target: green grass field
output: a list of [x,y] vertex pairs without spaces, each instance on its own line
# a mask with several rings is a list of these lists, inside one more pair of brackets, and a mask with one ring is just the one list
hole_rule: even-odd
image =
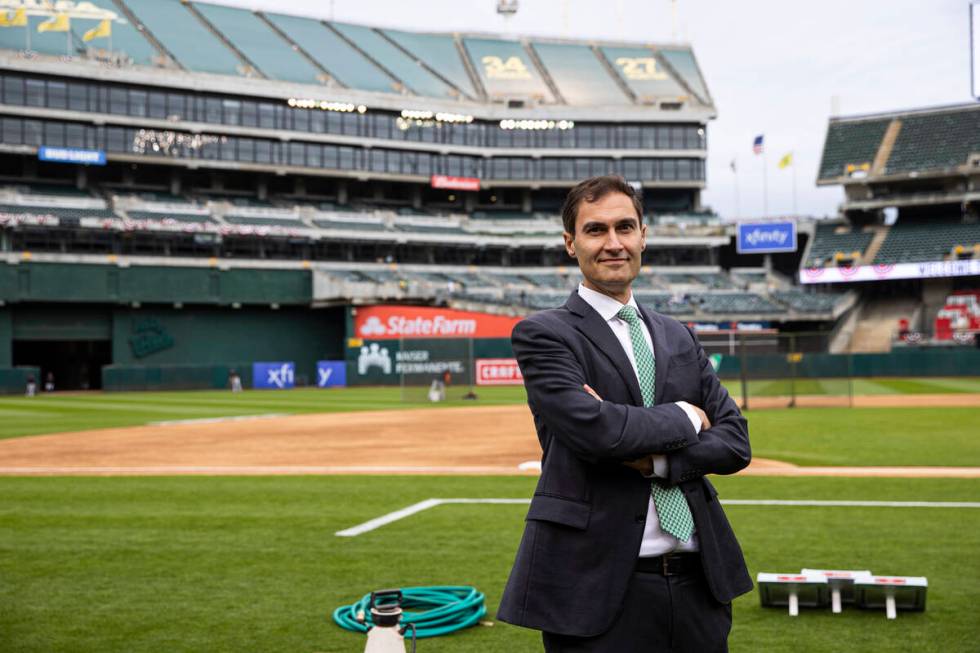
[[[236,396],[226,391],[136,392],[40,395],[36,397],[0,396],[0,439],[27,435],[140,425],[151,422],[276,413],[289,414],[417,408],[432,408],[421,391],[409,392],[410,402],[400,388],[354,388],[328,390],[298,389],[287,391],[247,391]],[[853,380],[853,394],[980,393],[980,377],[916,379],[896,378],[858,379]],[[478,387],[479,405],[521,404],[527,400],[523,387]],[[846,380],[811,379],[795,381],[797,394],[847,395]],[[791,390],[789,380],[751,380],[749,384],[749,396],[787,396]],[[738,380],[725,380],[733,395],[740,395],[741,389]],[[474,403],[456,398],[439,405],[446,406],[468,406]]]
[[[486,593],[491,616],[494,612],[520,536],[525,508],[519,505],[444,505],[354,538],[337,538],[332,533],[428,497],[529,497],[534,478],[378,477],[182,478],[0,478],[0,629],[3,651],[362,651],[363,637],[336,628],[326,617],[332,609],[378,587],[470,583]],[[792,622],[781,610],[760,608],[755,591],[736,601],[732,651],[976,651],[980,531],[980,509],[729,506],[727,510],[752,571],[797,571],[800,567],[867,568],[879,573],[928,576],[930,584],[927,611],[888,622],[882,614],[849,610],[835,616],[826,611],[805,612]],[[978,500],[978,483],[965,480],[799,479],[717,478],[721,498]],[[499,623],[420,643],[419,651],[539,651],[537,633]]]
[[[522,530],[524,505],[443,505],[355,538],[337,538],[335,532],[430,497],[530,497],[535,479],[516,477],[284,477],[0,478],[0,651],[270,651],[363,651],[363,637],[340,630],[326,616],[336,607],[381,587],[470,583],[485,592],[492,619]],[[728,506],[727,510],[752,571],[797,571],[801,566],[867,569],[880,573],[929,577],[928,611],[889,622],[879,613],[806,611],[793,621],[780,610],[761,609],[755,591],[736,601],[731,651],[975,651],[979,630],[975,607],[980,597],[980,509]],[[980,465],[980,411],[972,408],[815,409],[753,410],[748,413],[754,455],[809,465]],[[322,412],[429,406],[421,402],[405,405],[398,388],[230,394],[222,392],[92,394],[0,399],[0,437],[229,415]],[[980,482],[974,479],[724,478],[713,479],[722,499],[824,499],[980,501]],[[537,633],[499,623],[419,643],[419,651],[540,651]],[[481,393],[480,403],[523,403],[522,388],[495,388]],[[911,380],[892,384],[893,391],[934,392]]]

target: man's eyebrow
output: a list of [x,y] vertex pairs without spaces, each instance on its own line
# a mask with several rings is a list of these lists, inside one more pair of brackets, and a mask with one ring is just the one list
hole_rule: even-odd
[[[639,220],[631,215],[617,220],[613,226],[620,226],[628,224],[634,226],[639,224]],[[607,223],[596,221],[591,221],[582,226],[583,230],[595,227],[605,228]]]

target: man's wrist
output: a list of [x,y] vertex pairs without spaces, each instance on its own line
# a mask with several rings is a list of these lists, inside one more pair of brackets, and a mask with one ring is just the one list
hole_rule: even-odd
[[684,411],[688,418],[696,434],[700,434],[702,423],[700,417],[691,404],[685,401],[673,402]]

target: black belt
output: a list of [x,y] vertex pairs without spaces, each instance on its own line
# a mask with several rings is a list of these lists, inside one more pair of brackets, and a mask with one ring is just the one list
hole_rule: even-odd
[[641,557],[637,559],[636,572],[653,573],[668,576],[697,573],[702,567],[699,553],[669,553],[661,556],[651,557]]

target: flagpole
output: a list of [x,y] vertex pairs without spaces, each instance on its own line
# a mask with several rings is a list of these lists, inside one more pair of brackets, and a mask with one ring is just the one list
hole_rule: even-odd
[[740,217],[740,200],[739,195],[738,172],[738,168],[737,157],[733,160],[734,164],[733,168],[734,178],[735,206],[735,217],[738,218]]
[[768,198],[767,175],[767,156],[764,149],[762,154],[763,160],[763,185],[764,195],[763,199],[764,203],[763,217],[768,216]]
[[31,51],[31,27],[29,17],[26,17],[27,19],[25,26],[26,44],[26,51],[29,52]]
[[793,211],[794,217],[798,215],[797,210],[797,194],[796,171],[796,167],[795,152],[791,152],[792,181],[793,199]]

